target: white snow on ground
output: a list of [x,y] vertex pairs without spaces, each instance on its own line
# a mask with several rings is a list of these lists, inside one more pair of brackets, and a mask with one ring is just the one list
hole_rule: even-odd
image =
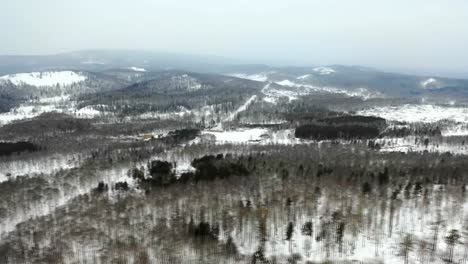
[[191,115],[191,111],[187,110],[181,110],[183,111],[175,112],[150,112],[144,113],[138,116],[138,118],[143,119],[149,119],[158,118],[164,120],[175,118],[180,118]]
[[[351,90],[347,90],[331,87],[318,87],[306,84],[299,84],[287,79],[280,81],[275,83],[282,86],[289,87],[302,88],[302,90],[298,92],[289,90],[285,91],[279,89],[273,90],[269,90],[261,91],[267,96],[263,98],[264,101],[272,103],[276,103],[279,97],[287,97],[291,100],[296,100],[300,96],[309,94],[312,92],[319,92],[317,91],[332,93],[337,93],[342,94],[353,97],[360,97],[366,100],[372,98],[378,97],[382,97],[382,95],[376,92],[372,92],[365,88],[360,88]],[[265,73],[261,73],[257,74],[250,75],[244,74],[231,74],[230,76],[246,79],[265,82],[268,81],[268,75]],[[334,69],[323,67],[319,67],[314,69],[321,74],[330,74],[336,71],[332,70]],[[308,74],[295,78],[298,80],[304,80],[312,75]]]
[[438,86],[439,82],[437,80],[433,78],[430,78],[421,82],[421,86],[424,88],[436,88]]
[[[278,259],[286,259],[295,253],[302,254],[301,263],[355,263],[405,263],[403,257],[399,255],[402,238],[408,233],[412,235],[414,240],[414,248],[409,255],[409,263],[445,263],[440,259],[440,255],[445,255],[446,246],[444,240],[449,230],[455,229],[461,231],[463,230],[463,218],[467,213],[466,205],[461,205],[457,207],[460,211],[451,215],[449,208],[454,208],[451,199],[433,198],[427,203],[434,204],[436,199],[443,200],[440,204],[440,210],[424,207],[414,201],[422,198],[417,197],[410,199],[397,199],[398,203],[374,200],[364,201],[357,194],[350,191],[342,192],[339,188],[331,193],[325,193],[315,202],[316,206],[313,213],[306,212],[296,214],[291,218],[275,214],[275,216],[267,219],[265,224],[269,232],[263,248],[266,257],[274,256]],[[345,224],[346,231],[342,240],[341,253],[329,254],[338,246],[335,237],[331,236],[326,239],[316,239],[327,224],[333,222],[328,218],[323,216],[329,214],[333,208],[341,209],[344,203],[334,200],[334,196],[344,197],[353,202],[349,209],[352,214],[359,211],[365,219],[370,221],[364,225],[354,225],[352,219]],[[259,247],[257,223],[248,222],[240,229],[235,229],[230,234],[242,255],[253,255]],[[434,260],[430,260],[430,253],[428,248],[419,251],[420,241],[430,242],[434,240],[434,235],[437,242],[434,246],[436,252]],[[301,228],[309,220],[312,224],[313,236],[308,236],[301,234]],[[292,222],[294,227],[291,241],[284,240],[288,222]],[[434,233],[433,228],[439,212],[444,220],[443,224],[439,225],[437,233]],[[463,245],[459,244],[456,259],[462,259]],[[370,203],[375,205],[363,210],[361,203]],[[439,192],[438,188],[434,188],[433,192],[435,197]],[[421,262],[420,256],[424,256],[426,260]],[[278,261],[278,263],[287,263],[287,261]],[[371,222],[372,217],[376,220]]]
[[54,105],[31,105],[23,104],[18,107],[13,109],[8,112],[0,114],[0,125],[4,125],[12,122],[18,120],[27,119],[35,117],[47,112],[53,112],[58,110],[56,106]]
[[225,121],[230,121],[234,120],[234,119],[239,113],[244,111],[256,100],[257,96],[258,95],[253,95],[242,105],[232,113],[231,113]]
[[49,86],[54,86],[58,85],[65,86],[84,81],[88,78],[80,73],[78,73],[71,71],[56,71],[54,72],[41,72],[21,73],[8,75],[0,77],[1,80],[6,80],[11,82],[16,85],[23,85],[23,84],[40,87]]
[[[223,122],[228,122],[233,121],[238,114],[244,111],[257,99],[257,95],[253,95],[243,104],[237,109],[231,113],[224,119],[216,125],[213,129],[216,130],[222,130],[223,128]],[[262,90],[262,91],[268,87],[269,87],[270,84],[267,84]]]
[[174,169],[176,175],[181,175],[182,173],[191,172],[195,171],[196,169],[191,165],[191,161],[189,160],[184,160],[182,161],[176,162],[176,165]]
[[294,84],[296,83],[289,81],[291,80],[282,80],[284,81],[276,82],[276,83],[283,86],[297,86],[297,84]]
[[309,78],[311,75],[309,74],[305,74],[307,75],[304,75],[297,77],[297,79],[302,80]]
[[175,76],[171,77],[171,80],[175,86],[181,87],[185,87],[185,89],[189,91],[193,91],[198,90],[202,88],[202,85],[197,79],[190,76],[186,74],[179,76]]
[[[358,97],[362,98],[366,100],[371,98],[380,97],[382,96],[378,93],[369,91],[365,88],[359,88],[351,90],[346,90],[333,87],[319,87],[306,84],[300,84],[293,82],[289,80],[284,80],[276,83],[283,86],[290,87],[300,88],[303,90],[297,91],[295,97],[309,94],[312,92],[325,92],[339,94],[343,94],[347,96],[354,97]],[[292,91],[287,91],[290,92]]]
[[[217,131],[209,130],[202,131],[202,135],[210,135],[214,136],[215,142],[217,144],[224,144],[228,143],[233,144],[283,144],[287,145],[292,144],[299,144],[307,142],[294,137],[294,131],[293,129],[274,131],[264,128],[249,128],[241,129],[221,131]],[[196,141],[192,143],[198,143]]]
[[454,122],[468,123],[468,108],[430,105],[426,104],[419,105],[413,104],[405,104],[407,105],[391,106],[385,106],[362,110],[357,112],[358,115],[373,116],[381,117],[390,120],[395,121],[418,122],[424,122],[428,123],[435,122],[446,119],[456,121]]
[[70,95],[60,95],[62,96],[46,97],[40,98],[36,101],[39,103],[42,104],[55,104],[64,103],[68,101],[70,101]]
[[464,136],[468,135],[468,125],[466,124],[462,125],[461,124],[457,125],[445,127],[441,130],[443,136]]
[[296,100],[297,100],[299,96],[301,96],[306,95],[310,93],[309,89],[305,89],[305,88],[294,83],[288,80],[283,80],[285,81],[278,82],[276,83],[286,87],[294,87],[294,89],[288,89],[290,90],[282,89],[271,88],[271,84],[266,85],[261,91],[265,96],[263,99],[266,103],[267,102],[275,104],[278,102],[279,98],[286,97],[287,97],[289,101]]
[[133,66],[128,68],[130,70],[132,70],[138,72],[146,72],[146,69]]
[[[110,169],[96,171],[96,177],[88,181],[83,181],[78,177],[70,179],[70,185],[75,188],[70,188],[68,192],[62,191],[60,193],[60,197],[51,202],[43,203],[32,208],[21,212],[15,215],[10,215],[5,220],[4,218],[0,227],[0,240],[9,232],[13,231],[15,229],[16,225],[27,220],[46,215],[52,213],[55,209],[68,203],[74,198],[80,195],[87,194],[98,185],[98,183],[102,181],[109,185],[110,189],[117,182],[122,181],[126,181],[131,188],[136,184],[134,179],[128,176],[128,170],[132,167],[128,164],[118,164],[117,166]],[[110,191],[109,196],[116,195],[111,192]],[[50,175],[54,177],[58,175]]]
[[79,109],[77,107],[77,101],[69,101],[69,96],[55,96],[57,97],[42,98],[38,100],[32,100],[22,104],[12,109],[8,112],[4,113],[0,113],[0,126],[10,123],[14,121],[26,119],[33,118],[40,115],[44,113],[52,112],[56,112],[60,113],[69,114],[79,118],[91,118],[101,116],[109,113],[97,111],[93,106],[89,106]]
[[331,68],[327,67],[317,67],[313,69],[313,71],[319,73],[321,75],[329,75],[336,72],[335,71],[335,70]]
[[9,179],[14,179],[19,176],[27,175],[31,177],[40,174],[49,174],[54,173],[62,169],[68,169],[77,167],[87,158],[81,154],[52,154],[52,155],[40,157],[33,155],[29,157],[18,159],[19,158],[4,159],[0,161],[0,183]]
[[448,106],[441,106],[424,104],[420,105],[412,104],[408,104],[400,106],[385,106],[362,110],[357,112],[358,115],[373,116],[381,117],[391,121],[399,121],[413,123],[421,122],[426,123],[432,123],[444,120],[449,120],[457,123],[455,124],[442,125],[441,132],[443,137],[456,136],[464,136],[468,135],[468,108]]
[[102,112],[97,110],[91,106],[87,106],[80,109],[79,109],[75,112],[75,116],[77,116],[83,118],[92,118],[97,116],[102,115]]
[[225,131],[205,131],[201,134],[210,134],[215,136],[216,142],[223,143],[246,143],[250,141],[254,141],[261,140],[264,134],[268,133],[268,129],[257,128],[252,129],[239,130]]
[[[203,117],[208,118],[214,115],[216,105],[207,105],[197,109],[192,109],[190,110],[184,107],[179,107],[179,111],[165,112],[147,112],[140,115],[136,118],[143,119],[160,119],[164,120],[173,119],[177,119],[189,117],[194,118],[195,121],[200,121]],[[134,117],[128,117],[126,119],[130,120]]]
[[248,75],[249,74],[235,73],[233,74],[229,74],[229,76],[245,79],[247,79],[256,81],[263,82],[267,81],[268,79],[267,73],[263,73]]
[[92,60],[85,60],[87,61],[82,61],[81,64],[96,65],[105,65],[106,63],[98,61]]
[[263,101],[273,104],[276,104],[277,102],[277,98],[269,96],[267,96],[263,98]]
[[274,103],[274,104],[278,102],[279,98],[287,97],[289,101],[297,100],[299,96],[303,96],[309,94],[309,92],[305,91],[299,89],[295,91],[287,90],[273,89],[269,89],[264,92],[265,96],[263,100],[267,102]]
[[375,142],[380,144],[382,146],[380,151],[385,152],[425,152],[423,151],[438,153],[444,153],[449,152],[453,154],[468,155],[468,146],[459,144],[452,144],[442,141],[431,142],[429,139],[429,143],[426,147],[422,139],[411,136],[410,137],[400,138],[389,138],[377,139]]

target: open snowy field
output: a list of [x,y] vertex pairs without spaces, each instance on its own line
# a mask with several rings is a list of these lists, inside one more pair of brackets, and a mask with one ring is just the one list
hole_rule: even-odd
[[450,120],[463,123],[468,123],[468,108],[452,106],[441,106],[425,104],[418,105],[412,104],[404,104],[406,105],[391,106],[387,106],[361,110],[356,113],[360,115],[381,117],[389,120],[405,122],[423,122],[430,123],[445,120]]
[[71,71],[54,71],[50,72],[42,72],[20,73],[2,76],[0,77],[0,81],[7,81],[11,82],[16,85],[27,85],[39,87],[47,87],[59,85],[64,86],[85,81],[87,77],[79,73]]
[[288,145],[295,144],[303,144],[307,142],[300,139],[295,138],[293,129],[284,130],[280,130],[274,131],[269,129],[263,128],[238,128],[240,129],[220,131],[214,130],[208,130],[202,131],[202,137],[207,137],[211,140],[208,141],[213,141],[217,144],[263,144],[261,145],[272,144]]
[[62,96],[58,97],[42,98],[38,100],[32,100],[28,102],[24,103],[12,109],[8,112],[4,113],[0,113],[0,126],[10,123],[14,121],[33,118],[45,113],[54,112],[68,114],[74,116],[78,118],[92,118],[106,115],[106,113],[97,110],[91,106],[89,106],[82,108],[77,108],[78,103],[75,101],[70,101],[68,96]]

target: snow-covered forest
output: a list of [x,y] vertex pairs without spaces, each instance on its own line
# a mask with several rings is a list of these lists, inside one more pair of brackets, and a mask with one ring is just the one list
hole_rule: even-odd
[[65,69],[10,73],[0,79],[0,134],[0,263],[11,263],[466,263],[468,259],[468,208],[467,203],[468,165],[466,161],[468,132],[467,100],[468,81],[427,76],[396,75],[342,66],[251,69],[239,67],[214,73],[173,70],[154,70],[144,64],[132,64],[98,71]]

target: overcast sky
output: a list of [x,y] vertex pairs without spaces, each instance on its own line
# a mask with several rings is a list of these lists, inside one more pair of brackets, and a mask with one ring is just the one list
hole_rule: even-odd
[[45,54],[84,49],[138,49],[216,55],[262,63],[301,64],[356,64],[391,69],[407,69],[448,72],[468,72],[468,0],[462,0],[0,0],[0,23],[2,34],[0,41],[0,54]]

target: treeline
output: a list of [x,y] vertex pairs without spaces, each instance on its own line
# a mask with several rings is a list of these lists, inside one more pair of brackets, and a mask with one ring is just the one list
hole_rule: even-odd
[[193,172],[185,172],[180,175],[176,175],[174,165],[168,161],[158,160],[153,160],[147,164],[147,169],[148,175],[145,175],[145,171],[144,168],[133,168],[129,173],[133,178],[140,182],[143,186],[167,186],[178,183],[187,183],[189,182],[196,183],[200,181],[212,181],[216,179],[223,179],[235,176],[247,176],[253,170],[244,163],[245,158],[243,156],[236,158],[229,154],[225,155],[219,153],[217,156],[209,155],[193,160],[191,164],[196,170]]
[[421,136],[438,137],[442,136],[442,131],[441,127],[437,124],[419,123],[415,123],[417,124],[397,125],[389,126],[381,135],[381,137],[405,137],[414,135],[415,136]]
[[352,116],[347,115],[343,116],[339,116],[319,119],[310,123],[303,124],[298,126],[295,131],[295,137],[304,139],[325,140],[344,139],[348,140],[355,139],[369,139],[377,137],[386,126],[386,120],[378,117],[358,116]]
[[39,147],[33,143],[27,142],[21,141],[23,142],[16,142],[12,143],[8,142],[0,142],[0,156],[9,156],[16,153],[26,152],[31,152],[38,151]]
[[324,140],[344,139],[348,140],[355,139],[368,139],[377,137],[381,133],[378,129],[374,127],[363,126],[359,125],[337,125],[315,124],[308,124],[297,127],[295,131],[295,137],[303,139]]

